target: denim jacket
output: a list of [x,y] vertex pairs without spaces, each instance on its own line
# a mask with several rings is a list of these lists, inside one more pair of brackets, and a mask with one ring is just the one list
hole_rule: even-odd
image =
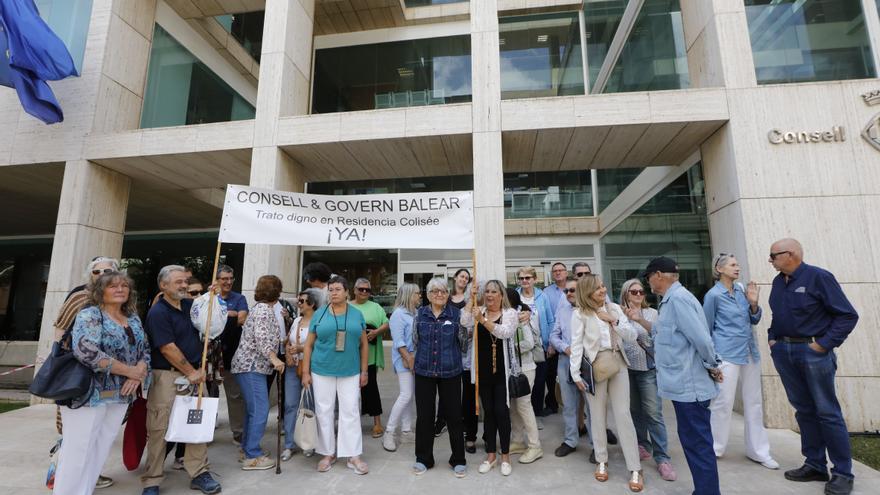
[[414,371],[416,375],[432,378],[451,378],[459,375],[463,372],[462,361],[462,347],[467,343],[467,334],[465,329],[460,323],[460,311],[456,307],[449,305],[445,306],[438,317],[434,316],[431,305],[420,307],[413,323]]

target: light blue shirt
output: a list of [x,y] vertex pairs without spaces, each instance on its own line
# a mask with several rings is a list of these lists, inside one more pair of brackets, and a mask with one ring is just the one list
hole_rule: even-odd
[[550,308],[554,315],[555,315],[562,303],[569,304],[565,296],[564,289],[553,283],[552,283],[543,290],[544,294],[548,300]]
[[392,362],[395,373],[411,372],[404,365],[402,357],[398,349],[405,346],[410,353],[414,352],[412,327],[414,314],[410,313],[403,307],[397,307],[393,312],[389,321],[390,331],[392,338]]
[[569,358],[565,354],[565,350],[571,346],[571,330],[570,326],[571,320],[571,315],[574,311],[574,307],[566,299],[565,303],[560,305],[557,310],[555,316],[555,322],[549,338],[550,343],[562,357]]
[[714,347],[702,307],[696,298],[677,281],[665,293],[659,307],[659,316],[652,329],[654,336],[655,362],[657,371],[658,392],[661,397],[678,402],[694,402],[710,400],[718,394],[718,387],[707,371],[720,366],[720,359],[715,353]]
[[748,364],[750,356],[752,362],[758,362],[760,357],[751,326],[757,324],[761,320],[762,312],[760,306],[755,314],[751,314],[742,284],[734,283],[733,288],[735,293],[731,294],[719,280],[704,297],[703,309],[716,351],[724,361],[739,365]]
[[[543,347],[548,350],[549,342],[549,336],[553,327],[555,322],[553,310],[548,299],[541,289],[534,287],[534,303],[531,308],[532,312],[536,312],[538,314]],[[522,287],[515,289],[522,295]]]

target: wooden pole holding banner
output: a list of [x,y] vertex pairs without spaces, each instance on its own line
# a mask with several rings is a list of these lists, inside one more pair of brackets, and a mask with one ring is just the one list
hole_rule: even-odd
[[[206,374],[206,365],[211,323],[215,295],[216,283],[210,285],[213,287],[210,291],[210,296],[208,306],[208,311],[206,325],[203,340],[204,340],[201,367],[202,372]],[[219,260],[222,243],[218,241],[215,256],[212,274],[212,279],[216,282],[216,274],[219,266]],[[203,380],[199,385],[197,405],[196,409],[201,409],[201,405],[206,375]]]
[[[475,390],[475,415],[479,417],[480,411],[479,382],[479,369],[478,346],[478,327],[476,319],[474,317],[473,344],[474,364]],[[472,264],[473,274],[472,278],[473,282],[472,284],[471,307],[472,309],[477,308],[477,298],[475,289],[477,288],[476,283],[477,283],[476,278],[477,269],[476,260],[476,249],[472,249]]]

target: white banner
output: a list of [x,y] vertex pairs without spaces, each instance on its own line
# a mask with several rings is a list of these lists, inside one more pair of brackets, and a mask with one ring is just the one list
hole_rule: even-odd
[[471,191],[395,194],[350,195],[345,196],[304,194],[234,185],[228,185],[219,239],[223,243],[240,243],[367,248],[473,249],[473,200]]

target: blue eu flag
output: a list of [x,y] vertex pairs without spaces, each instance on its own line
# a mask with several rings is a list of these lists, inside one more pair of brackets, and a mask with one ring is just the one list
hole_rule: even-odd
[[46,80],[59,80],[77,73],[73,60],[64,44],[41,18],[33,0],[1,0],[0,5],[0,84],[15,88],[23,108],[29,114],[48,124],[63,122],[63,112]]

